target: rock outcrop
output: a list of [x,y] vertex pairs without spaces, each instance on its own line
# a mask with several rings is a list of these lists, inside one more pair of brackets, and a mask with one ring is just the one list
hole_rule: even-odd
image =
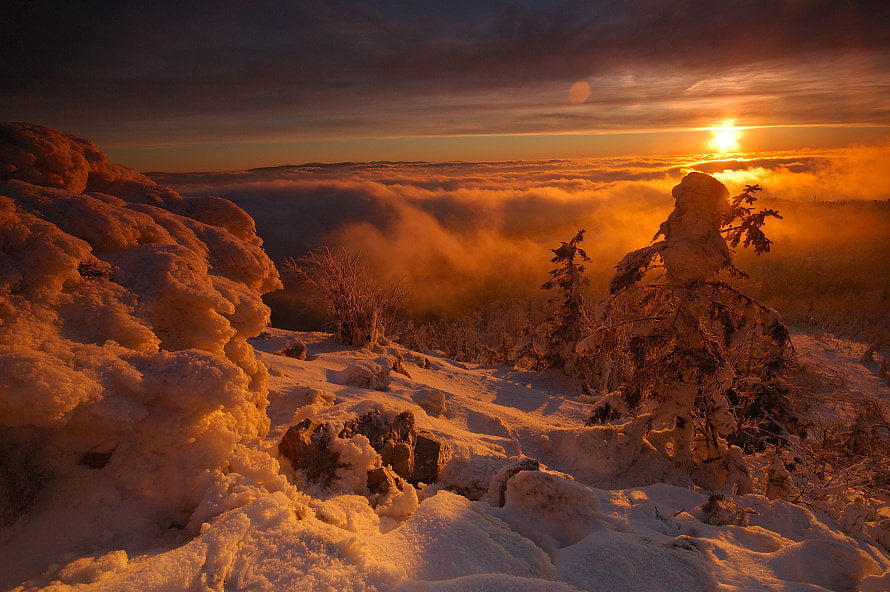
[[378,466],[368,472],[368,487],[375,493],[388,481],[386,472],[379,472],[378,468],[387,468],[400,478],[414,485],[437,482],[439,472],[451,458],[451,450],[447,443],[430,433],[417,429],[413,412],[405,411],[389,419],[377,410],[372,411],[348,421],[340,427],[328,422],[306,419],[288,429],[278,446],[280,454],[288,459],[295,470],[304,471],[309,480],[328,485],[337,477],[337,470],[344,467],[332,442],[332,438],[347,440],[358,435],[364,436],[379,457]]

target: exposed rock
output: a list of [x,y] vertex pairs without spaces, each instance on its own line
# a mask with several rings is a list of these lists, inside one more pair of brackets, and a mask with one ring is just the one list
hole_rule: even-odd
[[412,400],[427,412],[431,417],[442,417],[446,411],[446,401],[445,394],[438,390],[426,388],[416,391],[412,396]]
[[336,477],[336,470],[344,466],[339,461],[339,454],[331,449],[331,434],[327,424],[305,419],[287,430],[279,444],[278,448],[280,453],[289,459],[294,469],[304,471],[310,480],[327,485]]
[[392,371],[403,375],[411,379],[411,376],[407,369],[405,365],[405,361],[402,356],[391,357],[391,369]]
[[389,467],[385,466],[380,468],[369,470],[367,474],[367,484],[370,495],[368,495],[369,502],[379,516],[401,519],[414,513],[418,506],[417,493],[413,487]]
[[[383,417],[378,410],[374,410],[346,424],[338,436],[347,438],[359,433],[367,437],[371,445],[380,455],[382,465],[391,467],[399,475],[414,484],[422,480],[427,483],[435,481],[442,464],[436,462],[434,468],[430,470],[428,456],[432,454],[429,441],[439,442],[430,434],[424,434],[423,448],[417,449],[421,436],[416,429],[414,415],[409,411],[402,412],[390,421]],[[423,462],[423,468],[419,465],[419,461]]]
[[702,506],[702,521],[708,524],[719,526],[727,525],[748,526],[748,515],[749,511],[742,507],[733,498],[718,494],[714,494],[709,497],[708,502]]
[[380,345],[373,349],[377,352],[385,355],[377,360],[380,364],[384,359],[388,360],[389,366],[391,371],[401,374],[411,379],[411,376],[407,369],[406,364],[407,362],[406,357],[400,349],[395,347],[388,347]]
[[392,445],[403,442],[407,442],[413,445],[413,437],[415,429],[414,415],[409,411],[402,412],[392,420],[387,420],[377,409],[373,409],[367,413],[346,423],[340,433],[338,437],[349,438],[356,434],[361,434],[367,437],[372,447],[379,452],[383,451],[387,445]]
[[433,362],[428,357],[418,353],[409,351],[405,351],[405,360],[411,363],[422,369],[437,370],[441,368],[441,364]]
[[447,443],[437,439],[428,432],[420,432],[417,436],[417,441],[414,452],[414,470],[412,476],[409,480],[413,483],[431,483],[437,481],[439,472],[445,465],[451,457],[451,450]]
[[[451,457],[450,447],[430,433],[417,431],[413,413],[409,411],[401,412],[390,421],[376,409],[345,423],[336,435],[338,439],[348,440],[359,434],[366,438],[371,446],[380,456],[380,466],[390,468],[396,475],[412,484],[436,482],[440,471]],[[339,461],[339,454],[332,449],[332,431],[328,424],[307,419],[288,429],[279,445],[280,454],[290,459],[294,469],[305,471],[309,479],[328,485],[335,477],[335,470],[344,466]],[[378,483],[384,477],[369,474],[369,487]]]
[[395,478],[397,477],[390,467],[382,467],[367,471],[367,486],[369,491],[372,495],[381,494],[386,494],[395,488]]

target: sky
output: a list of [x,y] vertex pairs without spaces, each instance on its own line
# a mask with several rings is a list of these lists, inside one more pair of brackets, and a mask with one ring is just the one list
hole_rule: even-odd
[[146,171],[224,170],[312,162],[391,160],[494,160],[703,153],[716,150],[709,142],[712,128],[732,121],[739,133],[738,151],[814,149],[886,143],[890,133],[890,4],[883,1],[763,0],[739,1],[585,1],[455,0],[448,2],[307,0],[286,2],[7,2],[0,26],[0,74],[5,82],[0,98],[0,120],[36,122],[91,139],[115,161]]

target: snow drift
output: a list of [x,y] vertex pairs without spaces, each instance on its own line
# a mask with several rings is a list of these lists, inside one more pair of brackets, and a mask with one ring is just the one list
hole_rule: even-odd
[[[34,124],[4,124],[0,129],[0,395],[0,520],[7,527],[30,509],[29,527],[16,523],[12,540],[41,537],[47,550],[77,552],[101,539],[113,547],[139,538],[142,530],[163,531],[171,524],[185,526],[226,463],[231,463],[238,447],[267,433],[267,373],[245,341],[266,326],[269,312],[259,296],[281,285],[273,264],[263,252],[251,219],[231,202],[211,197],[187,200],[138,173],[109,162],[91,142]],[[0,572],[8,573],[29,559],[3,554]],[[127,515],[123,524],[115,512]]]

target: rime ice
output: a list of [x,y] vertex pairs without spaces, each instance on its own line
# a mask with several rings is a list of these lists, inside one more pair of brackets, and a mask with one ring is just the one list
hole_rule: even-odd
[[[245,341],[266,325],[269,313],[259,296],[279,286],[276,269],[261,248],[250,218],[228,201],[217,199],[186,200],[134,171],[110,163],[91,142],[32,124],[7,124],[0,128],[0,246],[3,252],[0,267],[0,444],[5,459],[24,449],[30,450],[25,491],[7,490],[0,504],[17,506],[2,517],[9,524],[38,501],[32,521],[58,521],[54,528],[72,527],[55,513],[59,507],[76,508],[86,519],[108,520],[108,506],[131,504],[132,522],[149,530],[186,523],[212,483],[212,475],[235,456],[238,446],[266,434],[266,371]],[[67,552],[91,542],[98,524],[72,534]],[[103,535],[113,540],[128,536],[111,523]],[[20,473],[25,469],[3,465],[5,473]]]
[[722,215],[730,208],[727,200],[729,193],[724,185],[709,175],[694,172],[685,176],[678,185],[673,188],[672,194],[676,201],[675,208],[659,229],[659,234],[665,237],[660,252],[670,281],[677,286],[706,280],[715,275],[729,258],[729,250],[720,232]]

